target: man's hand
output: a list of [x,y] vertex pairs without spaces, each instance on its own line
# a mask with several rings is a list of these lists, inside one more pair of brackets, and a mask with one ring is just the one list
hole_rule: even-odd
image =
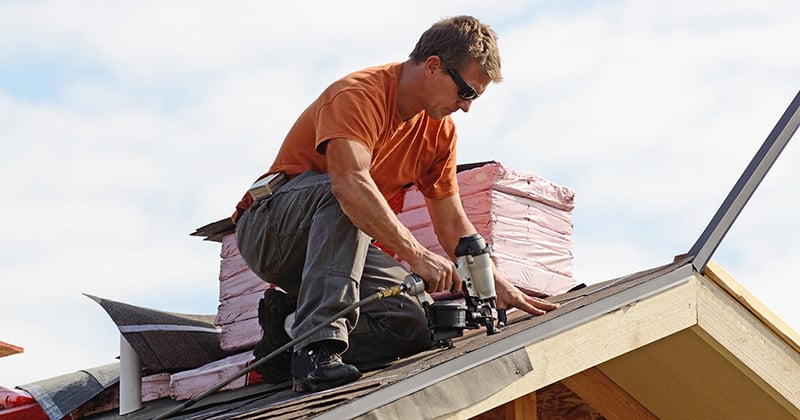
[[462,281],[454,263],[448,259],[430,251],[425,250],[419,259],[409,263],[411,271],[419,276],[426,282],[428,286],[426,290],[431,293],[435,292],[450,291],[456,293],[461,292]]
[[498,309],[506,309],[514,307],[533,315],[542,315],[547,312],[559,308],[558,304],[549,302],[539,298],[527,295],[521,290],[502,277],[497,275],[495,270],[495,283],[497,298],[496,305]]

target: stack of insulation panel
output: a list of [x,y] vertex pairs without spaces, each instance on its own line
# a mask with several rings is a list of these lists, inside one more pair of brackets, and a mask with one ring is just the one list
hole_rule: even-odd
[[275,286],[258,278],[248,267],[238,251],[235,232],[223,237],[219,278],[220,282],[219,306],[215,322],[221,329],[221,337],[220,344],[223,350],[234,351],[252,349],[261,337],[261,329],[258,323],[258,304],[266,289]]
[[[470,169],[459,171],[458,178],[461,198],[467,215],[477,230],[491,246],[493,260],[505,277],[519,287],[541,295],[555,295],[565,292],[576,285],[572,272],[572,210],[574,206],[574,191],[546,180],[535,174],[506,169],[499,163],[492,162]],[[398,214],[399,219],[409,228],[420,243],[429,249],[442,255],[447,255],[437,241],[422,195],[414,186],[406,191],[401,210]]]

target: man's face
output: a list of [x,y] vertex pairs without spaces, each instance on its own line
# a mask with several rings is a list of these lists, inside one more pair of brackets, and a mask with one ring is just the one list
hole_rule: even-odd
[[461,72],[455,69],[448,69],[440,65],[434,79],[431,100],[426,111],[432,118],[439,120],[459,110],[467,113],[471,105],[486,89],[491,80],[478,63],[472,61],[465,71]]

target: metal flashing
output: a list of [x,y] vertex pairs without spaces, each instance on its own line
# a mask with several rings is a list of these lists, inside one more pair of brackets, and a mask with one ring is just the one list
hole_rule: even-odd
[[689,255],[694,257],[692,264],[699,273],[703,273],[708,262],[716,249],[754,192],[797,129],[800,124],[800,91],[791,103],[768,136],[724,201],[704,231],[689,251]]

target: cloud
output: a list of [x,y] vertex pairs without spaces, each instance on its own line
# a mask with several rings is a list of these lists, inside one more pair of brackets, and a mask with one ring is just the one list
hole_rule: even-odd
[[[197,227],[228,216],[248,184],[268,166],[293,118],[332,80],[356,68],[406,58],[421,31],[454,11],[474,14],[492,25],[500,36],[505,82],[489,88],[466,115],[457,113],[461,163],[494,159],[513,169],[532,172],[577,190],[574,233],[575,277],[589,284],[665,263],[692,245],[800,86],[800,65],[793,56],[800,6],[789,0],[755,4],[738,0],[721,6],[704,2],[602,2],[585,5],[572,2],[506,2],[501,6],[478,1],[429,3],[414,1],[378,10],[367,1],[303,3],[238,2],[233,6],[210,2],[91,2],[83,8],[62,2],[3,2],[0,7],[0,169],[5,241],[0,246],[0,276],[7,282],[0,317],[7,321],[1,340],[26,347],[25,353],[0,359],[0,385],[12,386],[112,361],[118,349],[115,327],[96,304],[81,295],[88,293],[162,310],[193,313],[216,312],[219,245],[187,236]],[[797,146],[789,145],[714,257],[791,325],[800,324],[800,313],[787,298],[792,264],[800,255],[794,240],[797,230]]]

